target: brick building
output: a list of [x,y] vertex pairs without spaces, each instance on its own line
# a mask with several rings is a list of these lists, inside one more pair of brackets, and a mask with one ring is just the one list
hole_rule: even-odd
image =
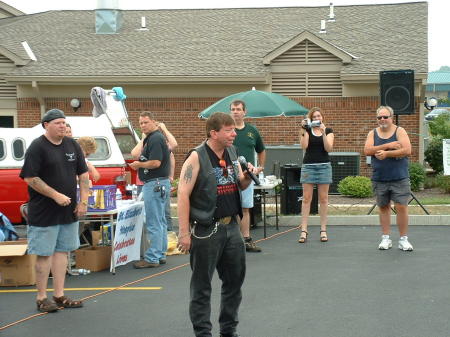
[[[12,127],[36,126],[45,110],[57,107],[72,115],[90,115],[93,108],[88,94],[93,86],[108,88],[121,85],[127,94],[126,107],[135,126],[141,111],[150,110],[173,132],[179,144],[176,154],[177,161],[181,162],[186,152],[204,138],[204,122],[196,118],[199,112],[224,96],[252,88],[284,94],[308,108],[319,106],[324,110],[326,124],[335,130],[335,151],[362,152],[367,133],[377,125],[374,112],[380,103],[379,90],[379,72],[384,70],[411,69],[415,71],[415,113],[399,117],[399,123],[410,135],[413,147],[413,161],[422,160],[422,130],[424,90],[427,76],[427,2],[417,2],[397,4],[319,7],[176,10],[136,10],[100,9],[93,11],[52,11],[29,15],[13,10],[0,1],[0,65],[0,121]],[[251,120],[261,131],[267,145],[290,145],[298,143],[298,130],[301,117],[274,117]],[[75,97],[82,102],[80,109],[73,113],[70,102]],[[368,174],[365,157],[361,155],[361,174]]]

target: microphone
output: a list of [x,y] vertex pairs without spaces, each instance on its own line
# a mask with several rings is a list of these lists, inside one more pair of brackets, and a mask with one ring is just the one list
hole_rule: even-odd
[[239,162],[243,171],[246,171],[247,173],[254,182],[256,185],[260,185],[260,181],[259,180],[249,169],[245,157],[241,156],[239,156],[238,159]]

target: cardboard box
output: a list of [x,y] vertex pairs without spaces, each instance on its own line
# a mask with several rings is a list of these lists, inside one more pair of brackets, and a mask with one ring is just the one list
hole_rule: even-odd
[[9,241],[0,243],[0,286],[8,287],[21,286],[36,285],[36,275],[35,270],[36,256],[26,254],[28,245],[25,239],[20,241]]
[[98,246],[94,247],[88,247],[79,249],[75,251],[76,268],[80,268],[87,269],[93,272],[107,269],[110,267],[111,255],[111,246]]
[[93,246],[98,246],[99,243],[102,242],[102,235],[101,231],[91,231],[92,245]]

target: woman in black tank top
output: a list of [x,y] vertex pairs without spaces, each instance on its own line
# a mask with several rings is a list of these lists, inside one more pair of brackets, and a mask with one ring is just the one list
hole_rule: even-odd
[[320,231],[320,241],[327,242],[328,238],[326,230],[327,222],[328,198],[329,185],[332,183],[332,169],[328,153],[332,150],[334,139],[333,129],[325,127],[323,120],[323,115],[320,108],[312,108],[309,112],[307,116],[311,124],[308,126],[306,120],[302,121],[302,129],[300,133],[300,144],[305,153],[302,166],[300,183],[302,183],[303,190],[302,207],[302,219],[300,227],[301,231],[298,243],[306,243],[308,233],[307,229],[314,184],[317,185],[319,197],[320,207],[319,211],[321,228]]

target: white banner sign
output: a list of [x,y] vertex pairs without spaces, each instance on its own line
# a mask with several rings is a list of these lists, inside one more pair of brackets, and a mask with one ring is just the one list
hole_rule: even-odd
[[131,261],[140,259],[141,236],[142,232],[144,209],[144,202],[138,202],[126,207],[120,208],[117,217],[117,221],[113,246],[114,248],[113,255],[115,267],[126,264]]
[[443,139],[443,159],[444,175],[450,175],[450,139]]

